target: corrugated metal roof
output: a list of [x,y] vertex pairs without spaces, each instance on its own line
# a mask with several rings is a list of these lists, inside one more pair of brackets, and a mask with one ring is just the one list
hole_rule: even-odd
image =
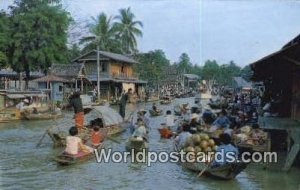
[[26,97],[22,94],[7,94],[7,97],[10,99],[19,99],[24,98]]
[[192,80],[199,80],[200,78],[198,75],[194,74],[184,74],[184,78],[185,77]]
[[[0,76],[8,76],[19,77],[18,73],[14,71],[11,69],[1,69],[0,72]],[[34,77],[41,77],[45,75],[41,72],[37,71],[33,71],[31,72],[30,73],[30,77],[36,78]],[[25,73],[22,73],[22,77],[25,77]]]
[[32,81],[39,82],[67,82],[69,81],[63,78],[52,75],[48,75],[34,80]]
[[233,78],[236,83],[238,87],[244,87],[251,88],[252,84],[251,86],[251,83],[248,82],[241,77],[235,77]]

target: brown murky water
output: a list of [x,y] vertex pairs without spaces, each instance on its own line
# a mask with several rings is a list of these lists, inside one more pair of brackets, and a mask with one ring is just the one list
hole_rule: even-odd
[[[261,164],[252,164],[232,181],[224,181],[216,180],[205,177],[196,178],[197,174],[184,169],[180,165],[173,163],[155,163],[149,168],[145,164],[125,163],[96,163],[95,159],[90,160],[76,165],[64,167],[57,165],[52,159],[59,150],[53,149],[51,140],[47,136],[40,147],[36,148],[37,143],[45,131],[52,124],[52,121],[24,121],[5,124],[0,124],[0,139],[1,147],[0,152],[1,156],[0,160],[1,176],[0,180],[1,184],[0,189],[89,189],[229,189],[289,189],[293,190],[300,189],[300,168],[294,168],[288,173],[281,173],[271,167],[264,171]],[[154,118],[151,118],[151,129],[149,133],[150,140],[149,145],[151,151],[172,150],[172,141],[160,139],[157,129],[162,121],[162,116]],[[125,151],[125,142],[129,135],[129,131],[127,131],[115,138],[123,144],[107,141],[105,146],[117,151]],[[144,107],[148,110],[151,106],[151,103],[147,104],[127,105],[128,111]],[[173,109],[173,105],[159,107],[164,110]],[[175,101],[188,102],[192,102],[194,99],[181,99]]]

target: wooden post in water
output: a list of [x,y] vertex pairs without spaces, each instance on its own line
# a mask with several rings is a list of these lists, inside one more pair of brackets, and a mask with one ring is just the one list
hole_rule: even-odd
[[292,130],[288,130],[288,138],[291,138],[294,142],[294,143],[291,148],[287,156],[287,158],[285,164],[282,170],[286,172],[289,171],[292,165],[296,158],[296,157],[300,150],[300,129],[294,129]]

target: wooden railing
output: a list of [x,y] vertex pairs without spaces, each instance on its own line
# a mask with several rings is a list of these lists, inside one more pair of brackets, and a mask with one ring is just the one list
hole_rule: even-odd
[[112,78],[119,79],[136,79],[136,81],[139,77],[139,75],[135,73],[130,75],[126,73],[113,73],[112,76]]

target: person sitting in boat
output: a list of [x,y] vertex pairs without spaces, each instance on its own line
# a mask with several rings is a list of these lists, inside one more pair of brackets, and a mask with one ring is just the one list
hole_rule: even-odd
[[164,124],[165,122],[166,126],[171,128],[175,126],[175,119],[173,115],[172,114],[171,110],[167,110],[166,113],[166,115],[164,119],[165,120]]
[[145,127],[149,127],[149,123],[150,121],[148,117],[146,115],[147,112],[143,109],[140,109],[138,113],[138,118],[140,118],[144,123]]
[[146,138],[147,134],[147,131],[142,120],[139,118],[137,121],[137,125],[132,135],[134,137]]
[[154,104],[153,102],[152,109],[153,111],[157,113],[160,113],[161,110],[158,109],[155,102]]
[[209,124],[213,123],[213,122],[215,119],[215,117],[212,111],[211,110],[206,108],[203,113],[202,116],[202,120],[203,118],[204,123]]
[[66,139],[66,148],[64,152],[67,154],[74,155],[79,154],[77,153],[82,152],[89,153],[93,151],[93,148],[92,148],[88,146],[83,144],[82,139],[76,136],[77,134],[78,136],[78,131],[77,127],[71,127],[69,130],[69,132],[70,136],[67,136]]
[[197,121],[199,120],[199,115],[195,113],[194,112],[191,116],[191,120],[189,124],[190,126],[190,132],[193,134],[197,132],[197,128],[199,124],[200,125],[201,124]]
[[99,128],[98,126],[94,126],[93,129],[93,131],[91,135],[91,142],[93,147],[97,147],[102,143],[104,139],[102,134],[100,133]]
[[183,146],[185,142],[188,137],[192,136],[192,134],[190,132],[190,125],[189,127],[188,123],[184,123],[183,125],[182,123],[181,129],[182,127],[182,132],[176,137],[174,142],[176,143],[174,144],[177,144],[179,148],[183,147]]
[[216,130],[218,128],[222,126],[226,128],[228,128],[229,127],[231,123],[227,116],[226,117],[227,113],[223,108],[222,110],[219,114],[219,115],[215,121],[214,121],[212,125],[213,125],[212,130]]
[[225,133],[223,133],[222,135],[221,133],[219,140],[220,140],[220,144],[217,149],[216,151],[214,160],[212,164],[212,167],[216,167],[221,166],[227,164],[225,163],[233,162],[238,159],[238,157],[239,153],[237,148],[231,144],[231,138],[229,134]]
[[184,106],[184,109],[181,109],[181,115],[183,119],[185,122],[189,122],[190,120],[190,118],[191,116],[189,111],[190,109],[188,105],[189,104],[185,104],[188,106]]

